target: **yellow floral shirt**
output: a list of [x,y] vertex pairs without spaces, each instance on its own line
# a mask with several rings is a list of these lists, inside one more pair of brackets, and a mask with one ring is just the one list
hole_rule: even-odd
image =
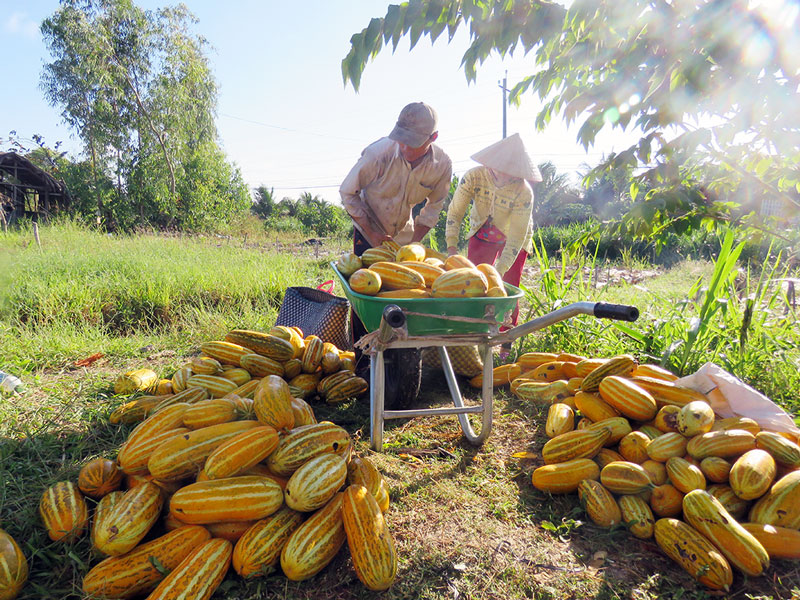
[[471,203],[468,237],[473,237],[491,216],[493,225],[503,232],[506,237],[506,244],[495,266],[502,275],[510,268],[521,250],[531,251],[533,191],[527,181],[516,179],[501,188],[496,185],[487,167],[480,166],[469,170],[463,177],[456,190],[448,210],[446,225],[446,240],[448,247],[457,245],[460,227],[467,209]]

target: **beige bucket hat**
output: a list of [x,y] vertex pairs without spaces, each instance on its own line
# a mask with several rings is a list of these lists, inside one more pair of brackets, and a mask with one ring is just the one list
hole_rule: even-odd
[[535,182],[542,181],[541,173],[530,157],[519,134],[515,133],[487,147],[471,156],[473,160],[487,167],[512,176]]

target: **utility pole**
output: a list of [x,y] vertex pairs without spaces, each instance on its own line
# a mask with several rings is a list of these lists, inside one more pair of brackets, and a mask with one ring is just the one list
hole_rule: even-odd
[[507,91],[508,93],[507,84],[507,71],[506,69],[502,82],[498,81],[498,85],[502,90],[502,137],[505,138],[507,137]]

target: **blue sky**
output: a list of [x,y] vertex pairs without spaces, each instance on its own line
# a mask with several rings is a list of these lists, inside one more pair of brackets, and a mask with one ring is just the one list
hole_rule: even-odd
[[[199,20],[196,29],[214,48],[209,57],[219,86],[218,125],[221,145],[252,188],[261,184],[274,188],[277,197],[297,197],[303,190],[337,202],[339,184],[367,144],[389,133],[401,108],[408,102],[422,100],[432,105],[439,113],[439,143],[451,157],[458,175],[476,164],[468,156],[502,138],[502,92],[498,84],[507,70],[509,86],[533,71],[532,57],[491,58],[479,69],[477,82],[468,85],[459,61],[469,42],[466,31],[461,31],[449,45],[445,35],[433,45],[424,37],[410,53],[407,38],[401,41],[395,53],[385,49],[365,70],[359,93],[343,85],[340,64],[349,49],[349,36],[367,26],[371,17],[383,16],[390,2],[375,0],[310,0],[302,4],[267,0],[188,0],[186,4]],[[60,109],[49,106],[39,87],[40,71],[49,58],[37,26],[58,8],[58,0],[0,0],[0,47],[7,59],[3,68],[5,91],[0,96],[0,148],[12,129],[24,139],[40,133],[50,146],[60,139],[72,153],[80,149],[73,132],[61,123]],[[553,161],[560,172],[576,173],[583,163],[595,164],[603,153],[624,148],[633,136],[603,131],[587,155],[575,139],[576,127],[569,130],[556,122],[545,132],[535,132],[534,117],[540,105],[534,96],[527,94],[520,108],[508,107],[507,133],[520,133],[535,162]],[[141,7],[151,9],[171,4],[165,1],[137,0]]]

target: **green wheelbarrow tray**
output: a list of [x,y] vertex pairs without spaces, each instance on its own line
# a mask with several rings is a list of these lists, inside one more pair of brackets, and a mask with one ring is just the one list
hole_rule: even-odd
[[[336,268],[336,264],[332,261],[331,266],[341,283],[346,297],[368,331],[374,331],[379,328],[385,307],[396,304],[407,313],[406,324],[409,335],[448,335],[489,333],[491,325],[486,320],[494,321],[498,326],[503,323],[504,316],[514,309],[518,301],[524,294],[518,287],[505,283],[507,297],[443,298],[384,298],[356,293],[350,287],[347,280]],[[465,321],[458,318],[472,319]]]

